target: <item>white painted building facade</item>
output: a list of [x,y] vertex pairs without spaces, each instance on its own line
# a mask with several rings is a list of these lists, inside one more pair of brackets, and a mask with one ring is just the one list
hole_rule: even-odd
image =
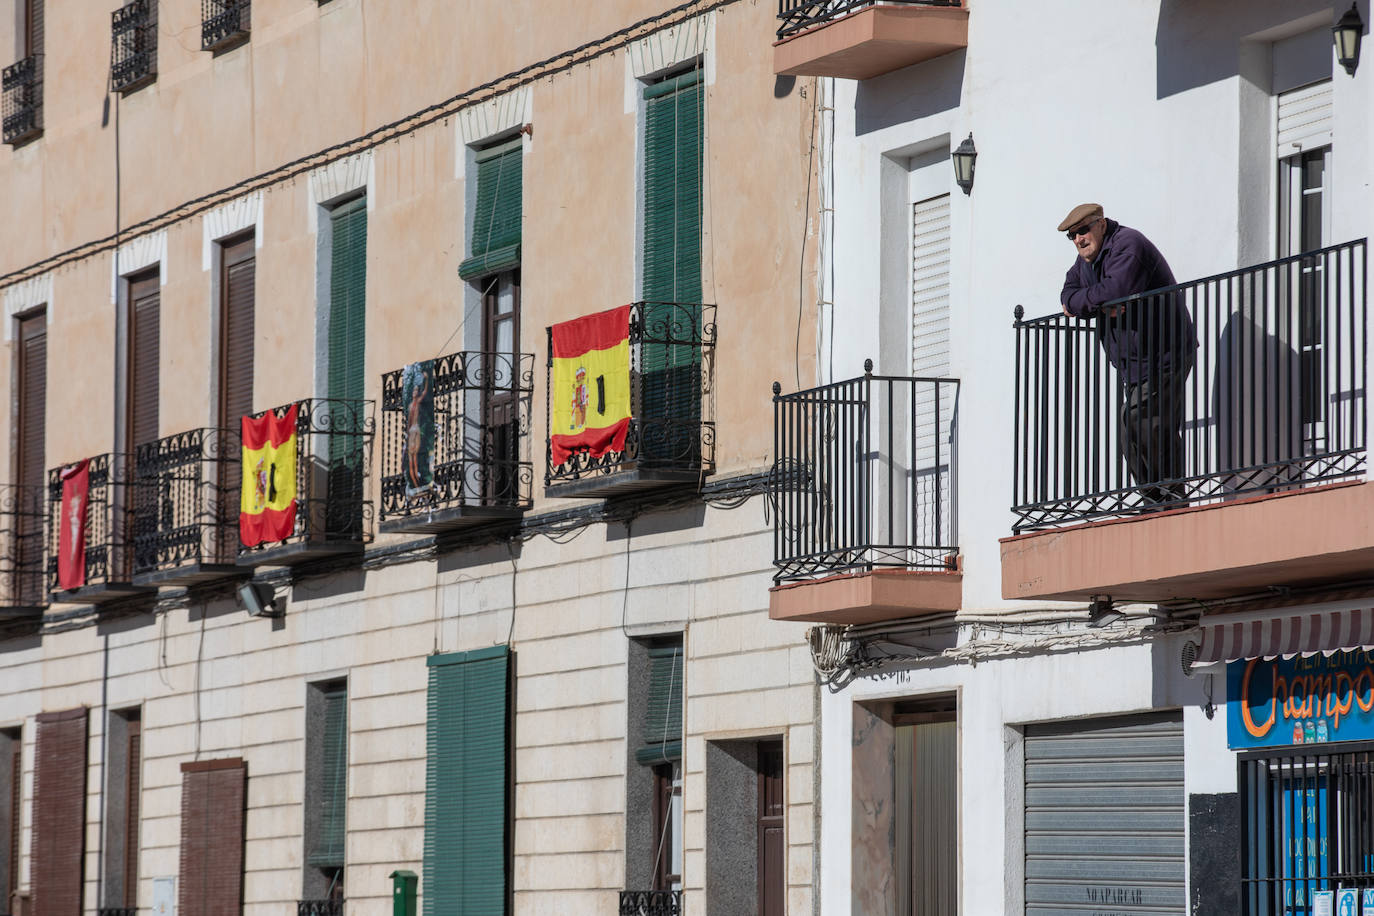
[[[1219,663],[1185,675],[1184,643],[1221,662],[1274,654],[1278,619],[1345,612],[1363,625],[1371,601],[1363,591],[1295,593],[1227,617],[1230,601],[1118,601],[1126,620],[1090,628],[1088,593],[1070,601],[1019,598],[1004,569],[1018,456],[1018,358],[1012,307],[1022,304],[1027,319],[1059,312],[1059,292],[1075,253],[1055,227],[1077,204],[1090,201],[1156,242],[1180,284],[1368,235],[1373,221],[1374,71],[1365,60],[1351,76],[1335,60],[1331,27],[1345,7],[1302,2],[1184,4],[1166,0],[1112,4],[982,0],[967,4],[967,47],[866,79],[822,78],[830,119],[824,122],[823,206],[834,211],[823,227],[821,329],[817,342],[823,381],[860,377],[867,358],[879,376],[943,375],[959,380],[955,427],[949,434],[962,600],[957,612],[857,623],[843,619],[811,635],[819,670],[837,677],[821,701],[821,899],[823,913],[945,913],[1004,914],[1077,912],[1272,913],[1242,895],[1242,844],[1256,841],[1239,814],[1247,789],[1227,732],[1227,678]],[[940,790],[958,792],[953,814],[920,786],[921,750],[893,749],[931,722],[954,722],[954,747],[931,752]],[[971,194],[957,188],[950,155],[970,134],[978,152]],[[1219,626],[1240,620],[1264,633],[1247,647],[1218,646]],[[1067,551],[1095,548],[1086,533],[1036,553],[1039,562],[1059,564]],[[1312,637],[1287,651],[1358,649],[1361,644]],[[1090,764],[1098,753],[1119,758],[1109,768],[1072,775],[1072,757]],[[1304,229],[1280,195],[1308,202],[1306,248],[1296,241]],[[1342,883],[1292,882],[1272,893],[1303,894]],[[953,866],[956,889],[922,895],[922,881],[945,880]],[[837,55],[795,72],[820,73],[853,64]],[[1116,784],[1135,753],[1143,754],[1148,770]],[[1132,794],[1156,803],[1118,820]],[[957,866],[941,862],[939,844],[957,848]]]

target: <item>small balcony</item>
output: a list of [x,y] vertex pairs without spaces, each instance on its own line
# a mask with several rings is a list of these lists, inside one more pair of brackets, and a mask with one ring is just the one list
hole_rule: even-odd
[[1086,600],[1098,597],[1155,603],[1238,596],[1274,588],[1318,587],[1367,576],[1374,557],[1367,521],[1374,506],[1374,486],[1366,482],[1366,241],[1359,240],[1107,303],[1108,316],[1087,322],[1060,315],[1016,321],[1013,536],[1002,542],[1003,595],[1008,598]]
[[143,445],[136,450],[132,517],[134,564],[133,582],[138,585],[190,585],[210,580],[242,576],[247,572],[237,565],[239,496],[241,487],[239,431],[206,428],[188,431]]
[[381,489],[381,532],[436,532],[518,519],[532,504],[533,469],[529,432],[534,370],[534,355],[463,352],[412,365],[383,375],[382,417],[384,450]]
[[0,638],[31,632],[38,627],[49,600],[45,585],[46,565],[45,549],[47,501],[45,487],[17,486],[0,487]]
[[[293,522],[283,538],[252,546],[240,545],[237,564],[245,566],[290,566],[328,557],[360,554],[372,539],[373,505],[370,495],[371,456],[374,432],[373,401],[315,398],[284,405],[269,412],[285,419],[294,405],[298,409],[295,428]],[[285,482],[267,478],[268,470],[261,468],[251,471],[260,475],[264,491],[281,487]]]
[[28,56],[0,71],[0,109],[3,119],[3,143],[17,146],[37,137],[42,131],[41,107],[42,91],[42,68],[40,56]]
[[250,32],[250,0],[201,0],[202,12],[201,50],[216,52],[229,49],[248,39]]
[[[134,597],[155,594],[157,589],[133,583],[133,550],[134,462],[132,456],[119,453],[106,453],[89,459],[87,465],[87,490],[83,508],[77,498],[64,508],[64,468],[50,468],[47,497],[49,525],[47,560],[47,585],[54,602],[97,605]],[[84,519],[84,550],[73,549],[76,583],[64,587],[59,571],[64,525],[73,546],[80,542],[80,526]]]
[[773,487],[775,584],[770,593],[770,618],[841,625],[889,621],[960,610],[962,592],[956,545],[954,489],[956,411],[959,386],[958,380],[873,376],[870,360],[862,377],[786,395],[774,388],[775,446],[778,468]]
[[619,916],[681,916],[683,909],[683,891],[621,891],[619,895]]
[[774,72],[779,75],[824,76],[860,80],[872,78],[967,47],[968,41],[968,11],[959,0],[779,0],[777,40],[774,45]]
[[127,94],[153,81],[156,76],[157,54],[156,3],[152,0],[133,0],[112,13],[111,83],[114,90]]
[[714,304],[639,302],[628,306],[629,419],[622,446],[601,450],[573,444],[565,455],[556,449],[554,437],[569,431],[555,429],[553,398],[574,404],[588,427],[625,377],[614,379],[600,375],[564,385],[565,390],[555,390],[553,331],[550,327],[546,416],[550,425],[547,441],[545,491],[551,497],[615,498],[666,487],[696,485],[715,469],[715,427],[711,394],[716,333]]

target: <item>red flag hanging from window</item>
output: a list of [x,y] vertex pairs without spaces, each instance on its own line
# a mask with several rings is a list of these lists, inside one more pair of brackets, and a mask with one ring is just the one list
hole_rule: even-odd
[[60,518],[58,574],[60,588],[64,590],[76,589],[85,585],[85,560],[89,491],[89,460],[83,460],[62,470],[61,474],[62,484],[62,500]]

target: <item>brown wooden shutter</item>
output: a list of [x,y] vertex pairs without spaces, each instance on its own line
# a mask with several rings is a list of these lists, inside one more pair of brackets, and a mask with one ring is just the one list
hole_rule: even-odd
[[242,241],[224,246],[222,251],[221,296],[220,388],[221,396],[221,427],[238,431],[240,418],[253,413],[253,389],[255,326],[255,270],[254,239],[250,237]]
[[44,50],[44,8],[43,0],[22,0],[26,3],[27,15],[25,41],[26,49],[25,56],[42,55]]
[[37,718],[36,758],[31,876],[32,916],[81,916],[83,882],[87,753],[87,709],[83,707],[60,712],[40,714]]
[[182,764],[181,846],[178,916],[239,916],[242,908],[242,896],[246,783],[246,763],[239,757]]
[[6,895],[6,909],[12,894],[20,887],[19,874],[19,860],[22,793],[22,732],[16,730],[9,735],[11,749],[11,761],[9,793],[9,821],[7,825],[7,881],[0,888]]
[[137,907],[137,881],[138,875],[140,810],[139,797],[141,782],[141,718],[136,714],[127,721],[127,781],[124,862],[124,905],[127,909]]
[[156,269],[149,275],[131,280],[129,286],[130,311],[129,368],[129,451],[158,439],[159,413],[158,409],[160,342],[160,304],[159,279]]
[[45,455],[46,415],[46,316],[41,312],[21,319],[19,328],[20,348],[19,393],[19,438],[17,482],[26,486],[43,487],[46,478]]
[[758,745],[757,756],[758,774],[757,793],[758,797],[757,848],[758,911],[761,916],[782,916],[785,912],[786,885],[785,878],[785,831],[784,756],[781,742],[763,742]]

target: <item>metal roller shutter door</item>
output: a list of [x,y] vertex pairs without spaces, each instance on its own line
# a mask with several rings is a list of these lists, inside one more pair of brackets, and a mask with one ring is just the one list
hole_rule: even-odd
[[1025,888],[1027,916],[1074,916],[1105,912],[1127,916],[1182,914],[1186,912],[1183,762],[1183,730],[1180,712],[1026,727],[1025,738]]

